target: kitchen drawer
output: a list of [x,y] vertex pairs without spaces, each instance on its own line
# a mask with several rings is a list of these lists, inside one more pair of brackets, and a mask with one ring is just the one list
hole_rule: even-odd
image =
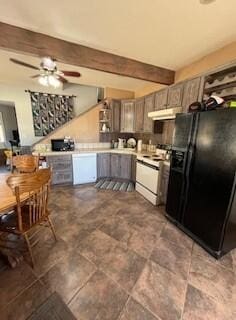
[[54,170],[56,171],[60,171],[71,170],[72,172],[72,165],[71,161],[69,162],[55,162],[49,163],[49,165],[52,169],[54,172]]
[[53,171],[52,176],[52,183],[53,185],[60,184],[71,184],[73,181],[73,177],[72,170],[70,171],[62,171],[64,172],[58,171]]
[[72,171],[72,159],[71,155],[64,155],[60,156],[49,156],[47,157],[47,161],[48,165],[52,168],[53,171]]
[[72,157],[69,153],[69,155],[64,155],[48,156],[47,159],[48,162],[68,162],[70,161],[71,163],[72,159]]

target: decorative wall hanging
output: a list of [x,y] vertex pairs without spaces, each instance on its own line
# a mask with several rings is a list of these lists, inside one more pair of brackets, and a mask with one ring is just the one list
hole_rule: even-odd
[[33,124],[34,128],[35,136],[45,136],[55,129],[74,118],[74,96],[57,95],[44,93],[26,91],[30,93],[31,102],[33,118]]

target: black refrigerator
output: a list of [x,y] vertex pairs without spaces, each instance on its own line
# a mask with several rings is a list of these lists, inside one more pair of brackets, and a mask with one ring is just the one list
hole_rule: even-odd
[[212,255],[218,258],[236,247],[236,198],[235,194],[236,180],[236,108],[228,108],[211,111],[185,114],[179,114],[176,116],[172,150],[170,174],[166,207],[167,217],[189,235]]

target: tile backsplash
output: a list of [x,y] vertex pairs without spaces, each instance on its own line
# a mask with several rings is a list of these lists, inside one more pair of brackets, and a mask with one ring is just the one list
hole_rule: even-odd
[[[109,142],[98,142],[96,143],[75,143],[75,149],[108,149],[111,147],[111,143]],[[43,152],[51,151],[51,144],[36,144],[34,147],[34,151]]]
[[149,144],[150,139],[152,145],[163,144],[172,144],[172,140],[174,129],[174,120],[167,120],[165,121],[155,121],[154,126],[154,133],[101,133],[100,136],[100,141],[103,142],[111,142],[109,141],[113,140],[117,141],[119,137],[120,138],[127,139],[132,137],[136,139],[136,140],[141,139],[144,145],[145,144]]

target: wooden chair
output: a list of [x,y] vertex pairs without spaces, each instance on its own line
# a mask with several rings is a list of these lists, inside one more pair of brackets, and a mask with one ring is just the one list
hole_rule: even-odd
[[31,173],[37,171],[39,167],[39,158],[38,156],[28,155],[18,155],[12,157],[12,170],[16,169],[16,172],[21,173]]
[[[2,216],[0,220],[0,231],[23,235],[25,239],[31,258],[33,268],[34,266],[34,260],[32,250],[32,245],[30,243],[30,238],[28,234],[33,228],[46,221],[50,227],[56,242],[57,239],[54,227],[49,215],[50,213],[47,208],[50,184],[51,172],[50,168],[42,169],[30,174],[14,174],[7,178],[7,183],[15,195],[17,204],[13,212]],[[22,203],[19,197],[23,194],[28,196],[26,201]]]

